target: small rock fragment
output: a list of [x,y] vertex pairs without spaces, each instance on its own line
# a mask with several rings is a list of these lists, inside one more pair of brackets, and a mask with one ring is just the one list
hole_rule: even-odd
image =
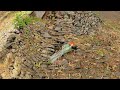
[[47,38],[51,38],[51,35],[47,32],[46,31],[43,35],[43,37]]

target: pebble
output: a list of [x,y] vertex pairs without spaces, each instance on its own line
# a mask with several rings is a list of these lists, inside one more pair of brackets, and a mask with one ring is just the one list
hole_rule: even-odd
[[50,48],[54,48],[54,45],[49,44],[47,47]]
[[24,78],[27,79],[31,79],[31,75],[27,74],[26,74]]
[[68,15],[64,15],[64,18],[65,20],[69,18]]
[[68,62],[65,58],[61,63],[61,65],[67,65],[68,63]]
[[10,42],[14,42],[16,38],[15,35],[13,35],[9,36],[9,38],[7,40],[7,42],[12,43]]
[[46,57],[50,57],[46,54],[41,54],[41,56]]
[[7,43],[5,46],[5,48],[10,49],[12,49],[12,43]]
[[47,32],[46,31],[43,35],[43,37],[47,38],[51,38],[51,35]]
[[54,52],[55,50],[51,48],[47,48],[48,51]]
[[33,70],[36,71],[38,70],[37,67],[33,66]]
[[46,50],[42,50],[42,52],[40,53],[47,54],[47,51]]
[[61,27],[55,27],[55,29],[53,30],[57,31],[61,30]]
[[67,11],[67,13],[71,15],[75,15],[74,11]]
[[16,50],[17,49],[14,49],[10,50],[14,53]]
[[75,67],[75,69],[82,69],[80,68],[82,67],[79,66]]
[[34,55],[30,57],[32,58],[31,59],[36,62],[37,61],[38,61]]
[[54,27],[54,25],[50,25],[48,28],[52,30]]
[[41,65],[42,68],[47,68],[47,65],[43,65],[45,64]]
[[25,60],[24,64],[29,67],[31,64],[26,61]]

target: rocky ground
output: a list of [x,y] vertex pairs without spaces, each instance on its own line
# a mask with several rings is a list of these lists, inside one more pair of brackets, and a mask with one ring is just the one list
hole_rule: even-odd
[[[2,52],[0,52],[0,56],[1,62],[0,69],[1,78],[5,78],[26,79],[77,79],[96,78],[94,79],[100,78],[104,79],[109,78],[120,78],[120,59],[119,61],[120,55],[120,31],[112,29],[101,20],[98,15],[94,14],[93,12],[87,11],[82,12],[82,11],[50,11],[42,18],[44,19],[33,23],[29,25],[23,29],[17,30],[9,37],[5,46]],[[68,42],[70,41],[74,41],[77,46],[77,49],[72,52],[66,54],[60,58],[54,64],[50,65],[47,64],[48,59],[49,61],[50,56],[57,52],[59,50],[60,50],[63,44]]]

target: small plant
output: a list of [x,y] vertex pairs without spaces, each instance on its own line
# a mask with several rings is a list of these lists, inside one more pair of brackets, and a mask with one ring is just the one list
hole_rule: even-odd
[[32,22],[32,18],[30,16],[22,17],[21,15],[17,15],[14,21],[15,28],[17,29],[21,29]]
[[103,50],[97,50],[97,54],[103,57],[105,54]]
[[36,67],[40,67],[42,63],[42,61],[38,62],[34,62],[34,66]]

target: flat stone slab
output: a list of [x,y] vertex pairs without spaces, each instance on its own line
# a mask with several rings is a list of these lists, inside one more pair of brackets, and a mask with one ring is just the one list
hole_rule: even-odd
[[34,11],[33,13],[36,17],[41,18],[44,16],[45,12],[46,11]]

